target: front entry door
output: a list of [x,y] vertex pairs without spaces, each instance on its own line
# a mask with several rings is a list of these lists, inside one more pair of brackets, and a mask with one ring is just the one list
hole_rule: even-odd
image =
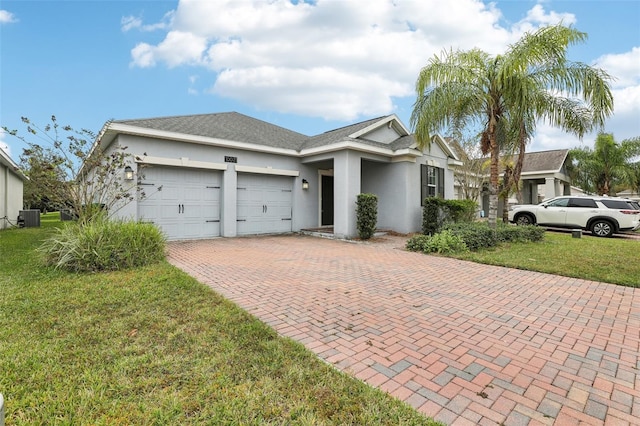
[[321,175],[321,226],[329,226],[334,224],[334,177],[329,175]]

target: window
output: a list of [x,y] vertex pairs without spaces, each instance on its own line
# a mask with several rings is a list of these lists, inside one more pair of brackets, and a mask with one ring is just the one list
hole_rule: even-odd
[[629,202],[621,200],[601,200],[599,201],[607,207],[607,208],[614,209],[636,209],[634,205]]
[[444,169],[438,167],[426,165],[421,165],[421,206],[425,198],[438,196],[439,197],[444,198]]
[[571,198],[568,206],[571,207],[595,208],[597,208],[597,206],[594,200],[589,198]]
[[567,207],[569,202],[569,198],[562,198],[558,199],[555,199],[545,204],[549,207]]

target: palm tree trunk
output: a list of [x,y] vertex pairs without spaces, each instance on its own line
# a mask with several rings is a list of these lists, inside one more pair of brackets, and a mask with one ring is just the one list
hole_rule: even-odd
[[499,157],[499,147],[496,138],[495,132],[490,129],[491,152],[490,167],[489,198],[489,207],[488,224],[491,229],[496,229],[497,224],[498,204],[498,195],[499,175],[498,171]]

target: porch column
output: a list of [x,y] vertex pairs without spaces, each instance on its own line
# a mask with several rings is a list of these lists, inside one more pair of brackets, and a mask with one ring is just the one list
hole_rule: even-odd
[[350,151],[339,151],[334,158],[334,235],[341,238],[357,236],[356,219],[356,206],[357,196],[361,191],[361,157],[357,153]]
[[549,199],[555,197],[556,195],[556,185],[555,178],[551,177],[552,178],[545,178],[545,199]]
[[221,201],[222,205],[221,218],[222,223],[221,234],[224,237],[235,237],[237,233],[237,173],[235,169],[235,165],[230,164],[223,174],[222,191],[222,197]]

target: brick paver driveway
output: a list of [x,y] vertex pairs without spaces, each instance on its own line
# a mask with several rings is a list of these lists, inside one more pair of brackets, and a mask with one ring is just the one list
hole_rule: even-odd
[[423,413],[449,424],[533,425],[538,424],[640,424],[640,383],[638,379],[640,334],[640,290],[581,280],[422,255],[401,250],[404,240],[392,236],[373,243],[353,243],[303,236],[279,236],[170,243],[170,261],[290,338],[295,339],[327,361],[409,403]]

